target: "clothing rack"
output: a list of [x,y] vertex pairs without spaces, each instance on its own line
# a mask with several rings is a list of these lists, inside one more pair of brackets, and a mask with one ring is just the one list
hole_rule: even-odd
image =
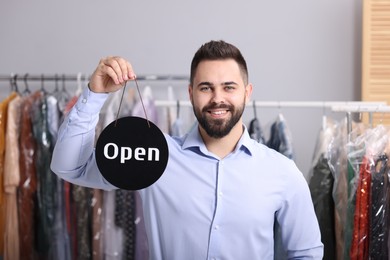
[[[368,112],[373,113],[378,112],[385,113],[390,112],[390,108],[385,101],[372,102],[364,101],[257,101],[248,102],[247,106],[260,107],[269,107],[280,108],[284,107],[297,108],[322,108],[324,109],[329,108],[333,111],[356,112]],[[73,74],[31,74],[27,73],[23,74],[18,74],[13,73],[9,74],[0,74],[0,81],[8,81],[12,83],[16,83],[20,80],[22,80],[26,83],[30,81],[78,81],[79,82],[89,80],[90,75],[81,73]],[[170,74],[164,75],[151,74],[147,75],[137,75],[137,81],[189,81],[189,76]],[[167,100],[155,100],[155,106],[191,106],[190,102],[186,100],[169,101]]]
[[[284,107],[309,108],[330,108],[334,111],[339,111],[341,110],[347,112],[366,112],[370,111],[375,112],[381,112],[385,110],[386,102],[382,101],[377,102],[355,101],[298,101],[256,101],[256,100],[247,104],[247,106],[260,107],[271,107],[280,108]],[[9,74],[0,74],[0,81],[8,81],[12,83],[16,83],[20,80],[22,80],[26,83],[29,81],[75,81],[81,82],[83,80],[88,80],[90,76],[87,74],[80,73],[74,74],[31,74],[27,73],[23,74],[18,74],[13,73]],[[164,75],[150,74],[148,75],[137,75],[137,80],[142,81],[189,81],[189,76],[170,74]],[[155,106],[191,106],[190,102],[186,100],[169,101],[167,100],[155,100]]]
[[[79,89],[81,89],[84,84],[90,79],[90,75],[81,73],[73,74],[31,74],[27,73],[23,74],[16,74],[13,73],[9,74],[0,74],[0,81],[9,81],[12,90],[19,92],[19,86],[18,88],[19,81],[24,81],[24,89],[29,92],[28,82],[34,81],[41,82],[41,89],[45,89],[44,82],[51,81],[55,82],[56,89],[58,89],[58,83],[62,81],[62,89],[65,90],[65,81],[76,81]],[[185,81],[189,82],[189,77],[182,75],[174,75],[169,74],[165,75],[150,74],[148,75],[137,75],[137,81],[163,81],[172,82]]]
[[331,107],[332,111],[340,112],[355,113],[367,112],[370,113],[389,113],[390,111],[390,106],[386,105],[370,106],[361,106],[358,104],[354,104],[356,105],[351,105],[347,106],[343,105],[336,105]]
[[[248,103],[247,106],[261,107],[280,108],[286,107],[295,108],[327,108],[332,109],[332,111],[347,111],[345,110],[341,110],[342,108],[347,109],[351,108],[351,112],[364,112],[372,110],[373,111],[382,111],[381,109],[387,109],[387,102],[383,101],[369,102],[371,101],[258,101],[254,100],[254,101]],[[165,100],[155,100],[155,106],[191,106],[190,101],[184,100],[171,101]]]
[[[329,108],[333,111],[366,112],[381,112],[389,110],[385,101],[372,102],[364,101],[259,101],[255,100],[248,103],[247,106],[262,107],[269,107],[280,108],[284,107],[307,108]],[[19,80],[28,81],[76,81],[89,80],[90,75],[81,73],[73,74],[28,74],[30,73],[20,74],[13,73],[9,74],[0,74],[0,81],[18,82]],[[147,75],[137,75],[137,80],[142,81],[189,81],[189,76],[172,74],[162,75],[151,74]],[[164,100],[155,100],[155,106],[191,106],[191,103],[187,100],[178,100],[174,101]]]
[[370,126],[374,125],[373,124],[373,114],[376,113],[382,113],[382,114],[386,113],[390,113],[390,106],[386,105],[378,106],[364,106],[362,107],[358,105],[351,106],[339,105],[340,106],[335,106],[331,107],[332,111],[341,112],[346,112],[347,128],[347,132],[350,133],[352,132],[352,113],[368,113],[368,117],[369,117],[368,121]]
[[[90,75],[81,73],[75,74],[29,74],[28,73],[22,74],[18,74],[12,73],[8,75],[4,74],[0,75],[0,81],[11,81],[9,82],[22,80],[27,81],[57,81],[61,80],[70,81],[79,81],[89,79]],[[182,75],[157,75],[152,74],[148,75],[137,75],[137,80],[142,81],[189,81],[189,77]]]

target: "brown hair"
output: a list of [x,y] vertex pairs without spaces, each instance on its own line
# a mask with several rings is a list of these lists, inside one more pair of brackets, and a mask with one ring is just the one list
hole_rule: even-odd
[[219,41],[211,41],[204,44],[199,48],[195,54],[191,63],[190,81],[190,85],[193,86],[193,81],[197,68],[200,62],[206,60],[216,60],[233,59],[238,63],[245,85],[248,84],[248,72],[246,62],[239,49],[233,45],[221,40]]

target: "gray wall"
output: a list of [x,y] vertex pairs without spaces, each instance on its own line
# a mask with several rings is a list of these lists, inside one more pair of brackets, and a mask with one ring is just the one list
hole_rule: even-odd
[[[177,74],[188,75],[192,55],[201,44],[212,39],[223,39],[237,45],[247,59],[251,81],[254,85],[254,99],[265,101],[343,101],[360,100],[361,32],[361,0],[298,0],[294,1],[266,0],[235,1],[231,0],[163,1],[98,1],[86,0],[50,1],[46,0],[28,1],[1,1],[0,5],[0,74],[20,73],[44,74],[64,73],[71,74],[92,72],[101,57],[109,55],[121,55],[130,60],[138,74]],[[322,109],[263,108],[256,111],[264,127],[268,128],[279,112],[284,113],[292,133],[296,154],[296,162],[304,174],[308,172],[317,134],[321,124]],[[0,82],[0,97],[6,96],[9,92],[8,82]],[[254,114],[250,108],[245,114],[247,123]],[[182,96],[186,97],[186,83],[181,83]],[[337,118],[344,115],[326,113]]]

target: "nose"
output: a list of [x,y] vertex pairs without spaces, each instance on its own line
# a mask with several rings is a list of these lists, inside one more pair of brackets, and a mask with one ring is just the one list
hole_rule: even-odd
[[223,91],[218,88],[215,88],[212,94],[211,102],[218,104],[223,103],[224,103],[224,98]]

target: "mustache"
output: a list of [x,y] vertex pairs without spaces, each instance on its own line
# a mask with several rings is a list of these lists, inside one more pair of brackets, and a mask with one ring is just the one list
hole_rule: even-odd
[[215,103],[208,105],[203,108],[202,111],[203,112],[207,112],[208,110],[215,109],[223,109],[232,110],[235,108],[231,105],[225,104],[218,104]]

